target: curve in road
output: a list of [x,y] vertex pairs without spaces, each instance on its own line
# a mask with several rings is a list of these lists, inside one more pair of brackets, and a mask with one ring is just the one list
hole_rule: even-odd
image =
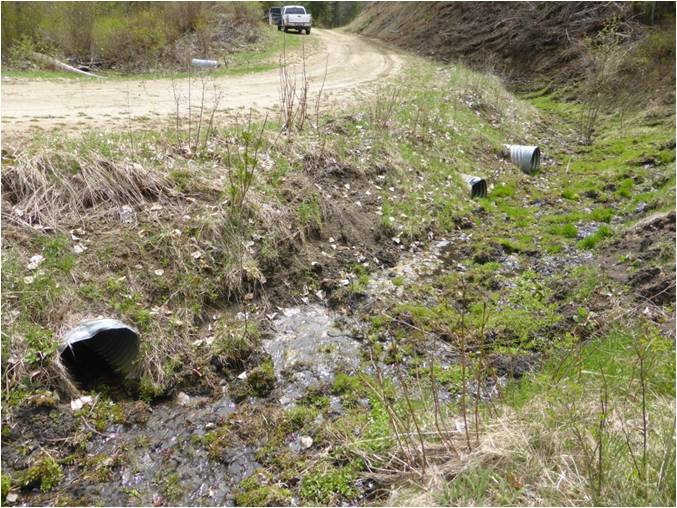
[[[97,126],[111,126],[122,123],[129,117],[163,118],[176,113],[176,97],[180,97],[181,106],[187,108],[188,80],[159,79],[142,81],[98,80],[31,81],[23,79],[5,79],[2,83],[2,130],[5,135],[25,133],[33,126],[48,128],[64,126],[80,129]],[[362,88],[365,84],[385,79],[398,73],[404,61],[402,55],[396,51],[359,36],[343,32],[317,29],[309,36],[320,38],[321,49],[306,58],[306,73],[316,94],[327,72],[323,91],[335,94]],[[253,107],[263,109],[275,107],[279,102],[280,79],[278,70],[240,76],[222,77],[209,80],[205,92],[205,105],[214,105],[216,95],[220,95],[219,111]],[[192,106],[196,108],[202,86],[198,80],[192,79]],[[300,67],[296,65],[296,73],[300,74]]]

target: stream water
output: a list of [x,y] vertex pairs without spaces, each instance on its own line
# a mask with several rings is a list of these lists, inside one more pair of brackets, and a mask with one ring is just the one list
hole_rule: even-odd
[[[210,459],[204,447],[195,444],[199,438],[223,422],[238,407],[228,397],[224,386],[221,398],[179,396],[175,399],[154,404],[147,419],[111,426],[91,439],[87,446],[88,456],[113,463],[124,451],[124,460],[119,467],[110,468],[111,474],[101,482],[92,482],[84,476],[70,476],[65,479],[69,495],[82,499],[96,499],[108,505],[140,504],[147,505],[181,504],[186,505],[234,505],[233,490],[257,468],[256,450],[249,448],[227,448],[219,460]],[[272,359],[277,383],[273,396],[283,408],[291,407],[314,386],[325,386],[332,381],[337,372],[356,373],[361,364],[363,344],[353,330],[364,328],[365,324],[330,309],[323,300],[280,310],[271,322],[272,334],[262,345]],[[420,250],[403,253],[397,266],[371,274],[369,283],[364,290],[366,305],[370,305],[389,295],[402,295],[403,288],[394,284],[396,276],[411,282],[434,272],[443,264],[445,251],[452,244],[445,240],[436,242],[430,250]],[[450,347],[441,344],[440,358],[453,362],[456,356]],[[331,408],[336,413],[341,413],[340,401],[332,399]],[[175,495],[170,499],[165,498],[168,491]]]
[[[59,489],[74,499],[94,500],[107,505],[233,505],[235,488],[258,467],[255,449],[242,445],[226,447],[218,458],[208,456],[207,449],[199,444],[200,438],[212,429],[218,428],[238,407],[228,396],[226,383],[223,379],[221,397],[189,396],[181,393],[173,399],[155,403],[142,419],[128,418],[124,424],[117,424],[94,434],[87,444],[88,459],[105,466],[105,476],[92,481],[91,476],[97,469],[88,472],[77,468],[65,468],[66,476]],[[374,367],[365,366],[363,359],[368,353],[363,336],[369,325],[355,315],[331,309],[322,295],[318,295],[316,300],[279,310],[271,320],[271,332],[262,345],[272,360],[276,383],[271,399],[283,409],[291,408],[314,387],[326,387],[338,372],[354,374],[360,369],[373,374]],[[361,288],[360,309],[369,311],[387,298],[406,302],[406,285],[412,282],[424,282],[442,269],[463,271],[464,267],[455,262],[451,254],[463,249],[463,243],[471,241],[471,235],[460,231],[452,240],[438,240],[425,250],[418,244],[402,254],[396,266],[371,273],[368,284]],[[425,352],[443,369],[458,363],[458,353],[452,345],[439,339],[425,345]],[[330,415],[342,414],[343,409],[339,397],[330,397]],[[501,257],[502,270],[515,270],[513,256]],[[396,381],[392,366],[379,364],[385,377]],[[536,271],[549,268],[548,259],[536,262]],[[586,260],[564,256],[560,261],[578,264]],[[449,400],[454,396],[441,390],[440,400]]]

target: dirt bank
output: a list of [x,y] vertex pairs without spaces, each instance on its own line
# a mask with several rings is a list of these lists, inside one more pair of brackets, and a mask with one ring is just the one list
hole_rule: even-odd
[[[613,30],[622,33],[622,42],[628,50],[647,34],[656,34],[656,27],[647,27],[651,17],[641,6],[623,2],[554,2],[544,3],[522,2],[482,2],[478,3],[458,2],[372,2],[351,25],[351,30],[447,63],[460,61],[482,70],[497,73],[507,78],[513,85],[521,88],[552,83],[572,83],[585,76],[591,65],[586,55],[586,38],[593,36],[605,27],[613,25]],[[674,5],[661,2],[654,14],[654,21],[658,26],[670,19],[670,9],[674,20]],[[624,73],[632,75],[636,72],[633,66],[628,66]],[[669,42],[675,29],[673,25],[667,31]],[[657,39],[649,42],[648,48],[658,47]],[[640,84],[647,78],[639,73],[636,79]],[[674,84],[668,82],[668,88],[674,88]]]

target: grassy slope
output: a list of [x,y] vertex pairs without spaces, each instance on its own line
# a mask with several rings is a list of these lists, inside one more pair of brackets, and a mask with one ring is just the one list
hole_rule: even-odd
[[[636,211],[639,204],[655,211],[674,211],[674,116],[651,113],[636,115],[621,128],[617,116],[604,117],[592,146],[577,145],[575,135],[580,106],[539,92],[527,100],[539,109],[548,138],[541,135],[546,152],[546,165],[539,177],[527,179],[517,173],[503,175],[501,184],[481,205],[485,213],[476,246],[461,263],[466,267],[463,278],[471,284],[467,319],[476,330],[481,326],[482,302],[490,305],[486,326],[498,334],[488,351],[502,351],[514,357],[539,353],[542,367],[506,389],[501,397],[479,410],[482,419],[479,444],[438,466],[439,474],[430,491],[396,489],[388,503],[463,505],[572,505],[585,504],[639,505],[672,505],[675,498],[674,426],[675,368],[673,329],[674,301],[661,309],[640,297],[636,301],[631,286],[606,274],[614,261],[625,265],[630,274],[648,268],[631,249],[611,249],[622,253],[612,260],[604,254],[642,214]],[[443,302],[458,288],[458,278],[445,275],[431,285],[441,307],[430,307],[430,289],[419,288],[421,304],[393,305],[394,316],[407,316],[419,330],[458,329],[458,310],[449,313]],[[659,267],[674,288],[674,238],[659,232],[646,238],[661,254],[649,260],[649,266]],[[595,257],[577,267],[556,266],[554,274],[540,273],[532,255],[553,257],[560,264],[571,251],[592,251]],[[507,276],[499,264],[486,260],[496,242],[516,253],[520,268]],[[598,233],[579,241],[577,230],[592,222],[600,226]],[[479,357],[471,352],[471,379],[477,372]],[[492,376],[491,362],[480,367],[481,376]],[[414,295],[418,288],[405,288]]]
[[[589,250],[602,253],[608,238],[582,244],[571,232],[590,222],[606,222],[616,237],[636,216],[631,215],[639,200],[669,211],[674,200],[674,136],[671,117],[651,120],[640,115],[621,133],[609,117],[592,147],[576,145],[571,122],[577,108],[549,95],[522,101],[508,94],[496,79],[455,66],[440,68],[418,60],[416,69],[395,88],[384,88],[349,115],[328,118],[322,135],[309,130],[281,143],[275,124],[266,130],[251,190],[240,209],[228,175],[229,164],[225,148],[233,137],[240,146],[256,132],[221,125],[204,148],[188,151],[172,132],[142,131],[106,137],[93,133],[80,139],[39,140],[27,147],[8,147],[3,157],[3,436],[18,424],[12,415],[40,404],[60,406],[51,393],[64,390],[64,377],[54,366],[56,335],[80,318],[102,314],[128,321],[153,341],[144,340],[141,386],[132,393],[148,400],[183,385],[208,387],[225,375],[232,393],[264,397],[267,393],[234,378],[242,369],[266,368],[260,349],[261,323],[240,321],[229,314],[228,304],[286,291],[283,279],[316,291],[321,283],[307,268],[333,236],[341,246],[363,245],[367,260],[398,237],[404,245],[434,237],[463,235],[470,223],[473,240],[453,255],[466,271],[445,270],[423,284],[400,281],[409,297],[366,312],[373,352],[389,363],[402,361],[408,375],[425,377],[432,371],[424,355],[428,332],[458,338],[461,307],[448,302],[466,299],[467,341],[474,342],[483,302],[490,304],[487,326],[497,336],[490,352],[504,358],[552,357],[543,371],[510,388],[493,404],[482,408],[481,445],[469,453],[438,455],[434,460],[443,477],[427,473],[415,483],[436,479],[430,500],[454,504],[509,503],[671,502],[674,462],[664,461],[662,442],[674,420],[674,347],[653,324],[639,317],[625,317],[622,330],[606,324],[614,308],[603,296],[612,293],[625,310],[629,291],[601,275],[592,261],[579,267],[555,269],[553,276],[535,276],[540,253],[576,255]],[[375,379],[343,376],[286,415],[273,405],[261,410],[247,404],[200,443],[214,455],[234,439],[258,446],[261,483],[243,482],[239,504],[288,503],[293,490],[305,503],[330,504],[356,499],[356,480],[370,474],[382,488],[413,475],[396,462],[390,473],[378,473],[388,457],[399,454],[387,414],[392,406],[411,427],[402,395],[388,384],[381,393],[365,387]],[[631,472],[628,448],[618,444],[618,421],[627,421],[633,455],[638,456],[636,337],[647,343],[647,397],[651,425],[646,471],[641,480]],[[585,451],[598,423],[600,365],[604,366],[613,415],[604,437],[606,474],[601,492],[596,492],[595,468]],[[542,141],[547,163],[538,177],[523,176],[500,156],[502,142]],[[61,449],[45,442],[58,464],[49,463],[36,451],[25,458],[34,469],[11,471],[13,485],[44,470],[47,492],[59,481],[58,469],[82,467]],[[494,184],[486,201],[470,202],[457,174],[480,173]],[[360,266],[357,255],[347,254],[334,263],[327,261],[325,276],[342,280],[348,271],[368,280],[370,267]],[[329,392],[340,397],[348,412],[329,424],[315,424],[317,414],[327,414]],[[300,456],[292,454],[285,444],[292,433],[311,435],[317,445]],[[439,382],[453,393],[460,393],[464,374],[456,368],[439,373]],[[127,413],[130,404],[117,402],[118,413],[88,415],[98,427]],[[512,253],[518,268],[505,271],[498,260],[504,252]],[[460,407],[455,401],[443,409],[448,418],[458,422]],[[26,267],[35,253],[46,258],[37,270]],[[130,224],[119,220],[123,205],[134,211]],[[579,360],[576,367],[557,368],[557,359]],[[652,171],[641,166],[645,156],[659,161]],[[398,338],[390,350],[377,339],[389,336]],[[468,287],[466,298],[459,298],[462,277]],[[328,446],[333,452],[315,457],[315,450]],[[215,340],[209,345],[192,343],[208,337]],[[435,431],[433,421],[420,421],[428,430]],[[53,227],[39,231],[27,223]],[[74,245],[88,248],[76,255]],[[368,409],[357,402],[368,397]]]

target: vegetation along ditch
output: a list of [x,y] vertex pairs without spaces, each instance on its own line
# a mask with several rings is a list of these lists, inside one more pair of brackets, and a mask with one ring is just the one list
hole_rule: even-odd
[[[117,104],[120,121],[107,125],[49,124],[12,130],[3,116],[2,182],[2,505],[104,506],[493,505],[675,505],[675,129],[674,6],[582,2],[513,4],[536,22],[531,38],[554,41],[542,50],[503,34],[504,10],[445,2],[304,5],[314,12],[319,29],[307,34],[284,33],[267,24],[269,2],[130,5],[108,2],[95,9],[89,44],[65,38],[77,7],[3,4],[3,44],[16,48],[3,56],[3,80],[57,87],[90,78],[38,70],[24,52],[37,50],[80,66],[104,38],[163,34],[156,49],[117,64],[95,51],[106,80],[92,86],[165,78],[172,103],[166,114],[138,119]],[[223,105],[235,81],[238,89],[275,97],[273,107]],[[214,71],[185,71],[180,56],[232,60]],[[20,20],[28,11],[44,21],[6,34],[5,16]],[[533,73],[505,71],[521,51],[532,51]],[[330,59],[334,43],[359,71],[359,81]],[[466,44],[449,49],[457,34],[457,19],[464,19]],[[498,46],[484,29],[498,26]],[[124,8],[134,13],[123,29]]]

